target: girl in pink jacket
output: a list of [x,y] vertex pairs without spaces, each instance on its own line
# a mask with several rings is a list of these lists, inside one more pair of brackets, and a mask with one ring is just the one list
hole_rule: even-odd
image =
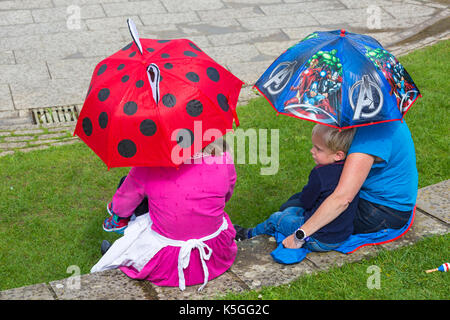
[[[148,198],[149,214],[143,214],[130,221],[124,232],[124,236],[116,241],[90,271],[93,272],[116,268],[120,268],[129,277],[137,279],[146,279],[159,286],[179,286],[182,291],[186,285],[202,284],[200,291],[208,281],[220,275],[230,268],[236,256],[235,230],[227,214],[224,210],[226,202],[231,198],[236,180],[236,173],[232,156],[221,147],[219,143],[212,143],[202,152],[192,157],[189,163],[184,163],[179,168],[163,167],[135,167],[131,169],[125,180],[115,193],[112,200],[113,213],[122,219],[131,217],[134,211],[144,198]],[[207,152],[208,148],[214,152]]]

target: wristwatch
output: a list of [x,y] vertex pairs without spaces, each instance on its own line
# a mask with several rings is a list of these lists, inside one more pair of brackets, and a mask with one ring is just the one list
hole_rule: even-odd
[[309,237],[307,237],[305,232],[300,228],[297,231],[296,229],[295,235],[296,239],[300,241],[305,241],[309,240]]

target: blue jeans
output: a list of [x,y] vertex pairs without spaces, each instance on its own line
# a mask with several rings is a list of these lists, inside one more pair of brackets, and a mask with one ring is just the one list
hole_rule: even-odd
[[412,211],[401,211],[397,210],[359,198],[358,207],[354,222],[354,234],[363,233],[373,233],[387,228],[394,229],[400,229],[409,221]]
[[[276,231],[286,236],[293,234],[297,229],[303,225],[305,221],[304,215],[304,209],[300,207],[289,207],[281,211],[275,212],[266,220],[255,227],[252,231],[252,236],[264,234],[273,235]],[[322,242],[310,236],[310,240],[306,241],[303,247],[311,251],[324,252],[333,250],[340,246],[343,242],[331,244]]]

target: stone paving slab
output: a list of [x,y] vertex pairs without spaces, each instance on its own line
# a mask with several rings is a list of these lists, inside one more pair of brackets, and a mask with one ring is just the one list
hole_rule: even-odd
[[441,182],[437,184],[422,188],[418,192],[417,207],[423,211],[428,213],[450,225],[450,179]]
[[105,271],[91,274],[81,275],[78,280],[74,277],[48,283],[59,300],[140,300],[153,299],[151,292],[146,292],[143,288],[138,285],[139,282],[125,276],[119,269]]
[[273,237],[265,236],[260,236],[246,241],[238,242],[238,254],[235,263],[231,266],[231,271],[244,281],[250,289],[257,289],[266,286],[276,285],[288,283],[302,275],[308,273],[312,273],[315,269],[306,261],[298,264],[290,265],[279,264],[274,261],[270,254],[276,247],[276,243]]
[[54,294],[50,288],[48,284],[44,283],[39,284],[17,288],[1,291],[0,292],[0,300],[55,300]]

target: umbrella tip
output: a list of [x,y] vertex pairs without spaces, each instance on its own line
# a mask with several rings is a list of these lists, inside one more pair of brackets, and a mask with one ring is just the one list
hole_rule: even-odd
[[345,29],[341,29],[341,33],[340,36],[343,37],[345,36],[346,30]]

